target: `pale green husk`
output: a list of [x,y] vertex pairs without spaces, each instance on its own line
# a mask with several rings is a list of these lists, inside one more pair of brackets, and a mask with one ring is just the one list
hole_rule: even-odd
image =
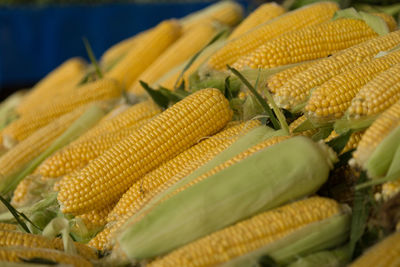
[[306,226],[271,244],[265,246],[251,253],[246,254],[221,266],[226,267],[260,266],[258,262],[263,255],[268,255],[275,261],[280,264],[286,264],[294,260],[299,257],[322,250],[328,249],[339,245],[347,240],[349,235],[351,215],[345,213]]
[[344,246],[333,250],[327,250],[321,251],[308,255],[304,257],[300,258],[287,266],[288,267],[338,267],[343,266],[348,263],[350,259],[348,251],[348,246]]
[[397,149],[400,145],[400,126],[396,126],[398,127],[395,129],[380,143],[364,165],[364,169],[367,170],[368,176],[371,178],[377,178],[385,176],[390,166],[395,155]]
[[154,257],[168,252],[178,247],[260,212],[274,208],[290,201],[298,199],[313,193],[327,180],[330,169],[331,162],[318,145],[306,137],[298,136],[269,147],[252,155],[247,158],[188,188],[156,206],[140,221],[128,227],[117,238],[121,249],[132,260],[137,260]]

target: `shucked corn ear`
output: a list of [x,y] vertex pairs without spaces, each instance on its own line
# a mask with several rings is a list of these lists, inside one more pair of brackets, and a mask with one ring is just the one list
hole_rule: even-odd
[[192,13],[179,20],[182,25],[183,31],[185,33],[190,31],[199,24],[205,22],[217,22],[223,24],[234,26],[242,19],[243,15],[243,10],[242,6],[237,3],[233,1],[222,1],[206,8],[197,12]]
[[352,267],[375,266],[378,267],[392,267],[399,266],[399,262],[400,244],[400,232],[395,232],[369,249],[365,252],[348,267]]
[[69,173],[75,170],[78,170],[86,165],[89,161],[94,159],[100,155],[106,150],[123,139],[128,136],[145,123],[149,119],[159,113],[160,109],[151,101],[146,101],[133,106],[111,119],[99,123],[99,125],[94,127],[75,141],[63,149],[57,152],[43,162],[39,168],[40,174],[47,178],[55,178]]
[[41,108],[22,117],[10,124],[2,131],[5,142],[12,143],[21,141],[40,128],[43,127],[55,119],[77,108],[92,102],[108,100],[109,101],[115,100],[121,96],[122,91],[120,85],[115,80],[107,79],[103,79],[86,84],[76,89],[74,93],[59,99],[51,101],[51,103],[44,105]]
[[91,210],[90,212],[80,215],[77,216],[77,218],[80,218],[83,222],[88,230],[92,232],[97,231],[103,227],[107,222],[107,216],[115,206],[115,203],[112,203],[112,204],[104,208]]
[[330,217],[340,215],[341,211],[340,206],[335,200],[318,197],[312,197],[307,199],[298,201],[269,211],[264,212],[208,235],[176,250],[159,259],[152,262],[148,265],[153,267],[160,266],[190,266],[194,267],[199,266],[214,266],[222,264],[242,255],[258,249],[301,229],[303,227],[330,218]]
[[4,230],[11,231],[17,230],[17,225],[15,224],[4,223],[0,223],[0,230]]
[[13,246],[14,247],[0,248],[0,263],[9,262],[24,262],[28,260],[41,259],[62,264],[68,264],[68,266],[81,267],[89,267],[93,266],[91,262],[77,255],[73,255],[62,252],[57,250],[40,248],[27,248],[23,247]]
[[400,64],[398,64],[379,74],[364,86],[361,89],[353,99],[345,114],[345,117],[351,120],[353,119],[357,120],[376,116],[384,111],[400,99]]
[[300,106],[304,105],[312,89],[318,87],[331,78],[339,74],[347,71],[365,62],[371,61],[379,52],[388,50],[396,46],[400,41],[400,31],[397,31],[372,39],[358,45],[346,49],[335,54],[328,58],[322,59],[317,63],[306,70],[299,73],[290,79],[282,86],[275,91],[274,99],[279,106],[292,110],[296,110]]
[[322,144],[316,144],[306,137],[297,136],[269,147],[217,173],[212,177],[194,185],[155,206],[140,220],[132,224],[128,221],[123,231],[118,237],[118,249],[114,252],[124,254],[131,260],[149,258],[166,253],[174,249],[259,212],[268,210],[295,199],[303,197],[314,192],[326,181],[332,162],[333,156],[327,147]]
[[192,145],[201,138],[217,132],[232,118],[232,112],[227,101],[218,89],[205,89],[192,94],[168,109],[153,119],[127,138],[115,145],[80,171],[68,187],[62,187],[58,194],[58,198],[63,212],[78,214],[88,211],[94,208],[101,208],[118,199],[136,180],[162,163],[172,158]]
[[81,77],[86,67],[86,63],[82,59],[78,58],[71,58],[59,66],[51,72],[34,86],[28,94],[19,105],[16,109],[18,113],[23,115],[28,114],[31,109],[41,105],[45,101],[51,101],[51,96],[57,94],[58,89],[71,80],[75,80],[76,77]]
[[27,138],[19,143],[14,147],[7,151],[7,153],[0,157],[0,177],[6,177],[24,167],[26,164],[37,156],[50,146],[53,141],[59,136],[77,119],[83,114],[87,107],[81,107],[60,117],[32,134]]
[[128,89],[140,74],[156,60],[168,47],[180,37],[181,31],[181,27],[176,20],[167,20],[162,22],[158,25],[136,45],[104,76],[115,79],[126,89]]
[[257,26],[268,21],[285,13],[285,9],[279,5],[274,2],[270,3],[265,3],[261,5],[246,17],[233,31],[230,35],[228,39],[230,40],[236,38],[245,33],[251,30]]
[[[365,168],[374,152],[386,137],[390,136],[391,133],[397,133],[393,131],[400,126],[400,100],[393,105],[379,116],[369,128],[365,132],[359,143],[355,152],[353,153],[353,157],[358,166]],[[387,157],[378,159],[382,164],[386,159],[389,159],[389,155]],[[393,144],[388,144],[388,146],[396,148]]]
[[306,6],[300,9],[286,13],[272,20],[262,24],[250,31],[229,42],[212,56],[208,61],[209,68],[217,70],[224,70],[227,64],[231,65],[235,62],[242,56],[250,53],[266,42],[284,33],[302,28],[307,26],[321,23],[330,19],[338,8],[337,4],[330,2],[323,2]]
[[312,93],[305,108],[305,115],[312,121],[318,123],[323,123],[330,122],[343,116],[344,113],[351,103],[351,101],[356,95],[362,87],[382,72],[388,69],[396,64],[400,63],[400,51],[396,51],[367,62],[334,77],[315,89]]
[[173,44],[152,63],[136,80],[128,91],[129,91],[138,95],[146,94],[139,81],[143,81],[151,85],[152,85],[167,72],[193,56],[208,43],[217,32],[217,28],[210,22],[206,22],[198,25],[186,33]]
[[129,190],[122,196],[113,210],[108,217],[108,221],[112,221],[118,219],[120,216],[139,209],[141,200],[154,192],[159,187],[163,184],[168,182],[172,179],[179,177],[182,171],[186,172],[190,171],[193,162],[197,163],[202,161],[203,156],[211,157],[214,156],[232,144],[241,135],[245,134],[259,124],[256,120],[248,123],[243,123],[229,127],[212,136],[209,137],[179,154],[174,158],[159,166],[158,168],[147,174],[141,179],[131,186]]
[[362,20],[342,18],[339,19],[311,26],[286,33],[266,42],[250,53],[238,59],[233,66],[234,68],[241,69],[248,67],[255,69],[260,68],[270,68],[326,57],[336,52],[352,46],[372,38],[378,36],[376,32]]

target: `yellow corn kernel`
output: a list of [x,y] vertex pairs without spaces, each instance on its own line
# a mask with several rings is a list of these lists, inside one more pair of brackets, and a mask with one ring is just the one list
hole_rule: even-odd
[[139,210],[142,205],[143,198],[149,199],[148,195],[152,195],[159,187],[166,183],[171,179],[180,177],[179,173],[185,170],[185,174],[189,171],[195,171],[191,166],[191,162],[201,162],[201,160],[207,153],[207,158],[210,158],[216,155],[225,149],[238,139],[242,135],[258,125],[260,123],[256,121],[252,121],[247,123],[243,123],[229,127],[210,137],[205,139],[179,154],[174,158],[161,165],[156,169],[149,173],[132,185],[126,193],[122,196],[113,210],[108,216],[107,221],[111,221],[118,220],[122,215]]
[[260,68],[270,68],[326,57],[336,52],[360,43],[379,35],[362,20],[343,18],[311,26],[284,34],[273,39],[265,43],[252,52],[238,59],[233,66],[234,68],[241,69],[248,67],[255,69]]
[[312,89],[318,87],[331,78],[341,73],[351,70],[355,67],[365,62],[371,61],[377,53],[388,50],[396,46],[400,41],[400,31],[396,31],[367,41],[358,45],[346,49],[335,54],[328,58],[321,59],[317,63],[306,70],[299,73],[290,79],[282,86],[277,89],[274,96],[274,99],[281,108],[292,109],[297,106],[305,103]]
[[24,98],[15,110],[21,115],[29,114],[29,113],[33,107],[34,109],[42,104],[46,101],[51,101],[52,97],[58,93],[60,88],[65,84],[69,84],[71,87],[71,80],[76,83],[77,83],[82,76],[86,68],[86,63],[82,59],[78,58],[71,58],[59,66],[38,82]]
[[302,200],[268,211],[264,212],[208,235],[173,251],[165,256],[150,263],[149,266],[155,267],[158,266],[185,266],[189,267],[202,266],[214,266],[218,265],[272,243],[310,224],[318,222],[336,215],[340,214],[340,206],[335,200],[321,197],[313,197]]
[[[98,255],[96,250],[84,244],[76,242],[74,242],[74,245],[76,249],[78,255],[88,260],[94,260],[98,259]],[[64,250],[64,246],[63,241],[61,238],[53,238],[55,239],[51,240],[54,249],[56,249],[62,251]]]
[[10,175],[24,167],[28,163],[49,147],[55,139],[61,135],[73,122],[81,116],[86,109],[86,106],[75,110],[62,116],[45,126],[36,131],[27,138],[19,143],[14,147],[7,151],[4,155],[0,157],[0,177],[4,178]]
[[106,225],[107,221],[107,216],[115,206],[115,203],[112,204],[102,209],[98,209],[92,210],[87,213],[80,215],[77,216],[77,218],[80,218],[83,222],[88,230],[92,231],[100,229]]
[[166,20],[157,25],[146,37],[125,55],[105,76],[111,78],[116,79],[125,89],[130,88],[132,84],[142,72],[154,62],[166,49],[180,37],[181,31],[181,25],[175,20]]
[[307,117],[303,115],[301,116],[290,124],[289,126],[289,130],[290,132],[293,136],[300,135],[311,137],[312,136],[319,131],[317,130],[319,129],[312,129],[300,132],[293,133],[294,130],[298,127],[304,122],[307,120]]
[[15,224],[5,223],[1,223],[0,221],[0,230],[12,231],[17,230],[17,225]]
[[400,101],[398,101],[379,116],[373,123],[365,132],[358,145],[356,151],[353,153],[353,157],[359,166],[363,166],[369,158],[372,153],[385,137],[395,128],[400,125],[399,121],[400,115]]
[[321,23],[330,19],[339,8],[336,4],[329,2],[323,2],[309,5],[297,10],[287,13],[272,20],[262,24],[247,33],[242,35],[238,38],[234,39],[229,42],[212,56],[208,61],[208,65],[210,69],[219,70],[224,70],[227,64],[231,65],[241,57],[250,53],[266,42],[284,33],[302,28],[307,26]]
[[232,1],[221,1],[206,8],[197,12],[192,13],[180,19],[183,29],[184,34],[189,31],[194,27],[201,23],[208,22],[213,22],[213,21],[230,26],[234,26],[239,23],[243,16],[243,8],[238,4]]
[[384,201],[386,201],[390,199],[396,195],[400,192],[400,179],[397,180],[388,182],[387,182],[382,185],[381,194],[382,197]]
[[62,264],[67,264],[68,266],[83,267],[93,267],[92,263],[79,256],[75,255],[68,254],[57,250],[38,248],[12,247],[7,248],[0,248],[0,262],[19,262],[23,263],[25,260],[36,259],[40,258],[49,261],[56,262]]
[[209,22],[200,24],[193,28],[188,32],[186,33],[173,44],[163,53],[142,73],[128,90],[128,91],[137,95],[141,95],[145,94],[145,90],[142,87],[139,81],[143,81],[151,85],[152,85],[167,72],[192,57],[210,41],[217,32],[217,28]]
[[36,110],[19,118],[19,119],[8,125],[3,131],[3,135],[4,139],[8,139],[10,143],[21,141],[40,128],[43,127],[55,119],[82,106],[96,101],[113,100],[121,96],[121,87],[116,81],[109,79],[102,79],[100,80],[86,84],[78,88],[72,93],[65,96],[52,101],[48,104],[42,105],[42,108]]
[[344,113],[351,103],[351,101],[356,95],[362,87],[382,72],[394,65],[400,63],[400,52],[394,52],[385,56],[377,58],[353,68],[353,69],[340,74],[332,78],[317,88],[312,92],[309,100],[305,108],[306,116],[311,120],[318,123],[326,123],[342,117]]
[[297,74],[308,69],[312,66],[318,62],[319,61],[310,61],[295,66],[282,71],[275,74],[267,78],[267,86],[268,88],[273,94],[277,92],[278,88],[279,88],[285,84],[286,82]]
[[[341,154],[342,154],[349,151],[353,149],[356,149],[365,131],[358,131],[360,132],[356,132],[352,133],[348,141],[345,146],[340,153]],[[326,138],[325,137],[325,142],[328,142],[335,138],[339,136],[335,131],[332,131],[330,135]]]
[[272,2],[270,3],[265,3],[261,5],[245,18],[234,30],[230,35],[228,39],[230,40],[235,38],[251,30],[257,26],[268,21],[285,13],[285,9],[276,3]]
[[0,230],[0,247],[16,246],[20,246],[28,248],[43,248],[54,249],[54,246],[51,239],[47,238],[43,236],[14,231]]
[[58,200],[64,213],[82,214],[94,208],[102,208],[115,201],[138,179],[164,162],[172,158],[192,145],[201,138],[213,134],[222,128],[232,117],[232,111],[227,100],[218,89],[207,88],[190,95],[165,111],[150,121],[131,135],[112,147],[81,170],[68,186],[61,188],[58,194]]
[[346,112],[346,116],[350,118],[359,119],[368,116],[374,116],[380,114],[400,99],[400,64],[398,64],[381,73],[361,88],[355,97],[353,98],[351,103]]
[[15,207],[21,207],[28,206],[37,201],[42,199],[42,193],[44,192],[43,188],[52,188],[41,180],[39,175],[35,172],[31,175],[26,176],[17,186],[13,193],[11,204]]
[[399,258],[398,256],[400,252],[400,232],[395,232],[390,235],[369,249],[351,264],[350,263],[349,267],[362,267],[366,266],[385,267],[392,267],[399,266]]

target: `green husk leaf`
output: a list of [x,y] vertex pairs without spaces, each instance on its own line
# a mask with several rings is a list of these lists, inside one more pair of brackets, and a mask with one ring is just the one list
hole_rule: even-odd
[[86,51],[91,62],[94,67],[99,79],[103,78],[103,75],[100,68],[95,56],[94,55],[93,51],[89,42],[87,38],[85,37],[83,37],[83,40]]
[[26,93],[25,91],[17,91],[11,95],[1,102],[0,107],[0,130],[2,129],[9,124],[9,123],[18,118],[18,116],[16,112],[15,111],[16,106],[20,103]]
[[337,11],[334,16],[332,20],[336,20],[342,18],[346,18],[363,20],[366,24],[374,30],[377,34],[382,35],[389,33],[389,30],[387,25],[383,19],[377,16],[368,13],[362,12],[363,11],[358,12],[353,8],[348,8],[346,9]]
[[310,120],[306,119],[303,123],[301,123],[298,127],[293,130],[293,133],[297,133],[309,130],[312,130],[317,128]]
[[166,96],[158,90],[156,90],[150,87],[147,83],[143,81],[139,81],[141,85],[144,89],[149,95],[157,105],[158,105],[164,109],[168,108],[169,103],[170,101],[167,96]]
[[300,258],[294,262],[288,265],[287,267],[317,267],[321,266],[338,267],[343,266],[348,263],[350,259],[348,251],[348,246],[343,246],[333,250],[326,250],[317,252]]
[[67,253],[72,254],[76,254],[77,252],[74,243],[69,234],[70,232],[69,222],[66,218],[60,217],[56,217],[47,225],[43,231],[43,236],[45,236],[51,239],[54,238],[60,234],[61,234],[63,242],[64,251]]
[[243,120],[246,121],[253,118],[258,115],[263,114],[264,109],[253,95],[248,95],[250,96],[247,96],[243,104]]
[[367,161],[363,167],[367,172],[369,177],[372,178],[384,177],[387,173],[397,149],[400,145],[400,126],[397,126],[397,128],[390,132],[384,139],[377,147]]
[[288,202],[314,193],[327,179],[332,164],[325,156],[321,148],[309,139],[301,136],[297,136],[262,150],[202,181],[182,191],[154,207],[141,220],[130,226],[117,237],[120,247],[131,260],[137,260],[154,257],[168,252],[175,248],[260,212],[274,208]]
[[30,174],[32,172],[38,167],[40,163],[56,151],[69,143],[81,135],[93,126],[105,115],[105,111],[97,105],[93,105],[86,110],[84,114],[80,117],[60,136],[42,153],[37,157],[24,166],[26,166],[17,172],[12,174],[4,179],[0,187],[0,192],[4,195],[9,193],[13,191],[16,187],[20,181],[24,179],[26,175]]
[[352,131],[348,131],[348,132],[342,134],[336,137],[327,143],[327,145],[329,145],[338,155],[343,150],[350,138],[353,132]]
[[313,135],[312,138],[315,142],[316,141],[322,140],[328,137],[332,131],[332,127],[328,127],[330,126],[326,127],[323,127],[318,129],[318,132]]
[[310,224],[270,244],[250,253],[244,255],[226,263],[221,267],[256,266],[258,259],[264,255],[268,255],[279,264],[287,264],[299,257],[322,250],[332,248],[344,242],[348,237],[350,226],[350,215],[346,213],[345,214],[337,215],[319,222]]
[[365,117],[365,118],[356,119],[352,119],[348,118],[349,117],[345,115],[334,123],[334,128],[337,133],[340,134],[344,133],[350,130],[357,131],[359,131],[367,128],[374,122],[378,115]]

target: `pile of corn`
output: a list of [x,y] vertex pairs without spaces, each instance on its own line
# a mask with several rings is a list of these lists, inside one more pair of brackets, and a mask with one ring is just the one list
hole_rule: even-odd
[[[289,11],[274,3],[264,3],[244,18],[242,6],[232,2],[221,2],[183,18],[167,20],[108,49],[97,63],[88,64],[78,58],[71,58],[51,72],[26,93],[19,93],[5,100],[0,107],[1,122],[0,191],[4,205],[0,203],[0,265],[15,261],[28,266],[59,263],[78,266],[261,266],[272,264],[295,266],[342,266],[352,262],[351,266],[398,266],[400,261],[400,235],[392,229],[379,239],[385,239],[371,248],[365,247],[355,255],[352,248],[355,213],[351,202],[323,193],[334,173],[341,168],[364,174],[376,184],[374,202],[383,205],[396,198],[400,186],[400,130],[400,31],[394,18],[384,13],[365,13],[351,9],[341,10],[334,2],[320,2]],[[347,190],[354,193],[357,176]]]

